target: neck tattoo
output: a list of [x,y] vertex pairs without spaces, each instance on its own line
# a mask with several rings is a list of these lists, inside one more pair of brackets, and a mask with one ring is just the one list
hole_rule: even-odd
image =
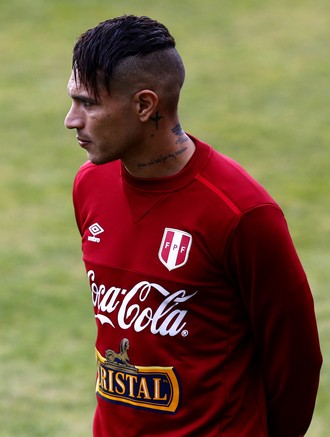
[[158,110],[155,115],[155,116],[150,117],[150,121],[151,120],[155,123],[156,127],[156,130],[158,130],[159,126],[158,124],[161,118],[162,120],[163,116],[159,115],[159,114]]
[[189,140],[182,128],[180,124],[178,124],[173,128],[171,129],[172,133],[173,133],[176,135],[177,139],[175,143],[176,144],[181,144]]
[[186,151],[187,151],[188,147],[184,146],[182,146],[182,147],[174,152],[166,154],[162,154],[158,157],[153,159],[151,159],[147,162],[141,162],[137,164],[139,169],[148,167],[162,163],[163,163],[167,162],[170,158],[175,160]]

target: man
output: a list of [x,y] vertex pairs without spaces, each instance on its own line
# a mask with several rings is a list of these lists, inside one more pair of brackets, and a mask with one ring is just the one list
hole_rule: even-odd
[[89,160],[79,171],[75,179],[73,196],[77,222],[82,238],[83,257],[90,286],[97,327],[96,351],[97,363],[97,402],[93,430],[95,437],[145,437],[149,436],[184,437],[299,437],[306,432],[312,417],[322,361],[311,294],[306,277],[295,250],[280,208],[265,190],[236,163],[182,130],[177,111],[180,91],[184,80],[184,68],[173,38],[163,25],[147,17],[124,16],[103,22],[80,37],[73,50],[73,71],[67,87],[73,104],[64,122],[67,128],[76,130],[78,143],[87,151]]

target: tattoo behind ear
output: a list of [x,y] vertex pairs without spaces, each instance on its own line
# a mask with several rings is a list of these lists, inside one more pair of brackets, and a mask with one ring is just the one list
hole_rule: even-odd
[[158,110],[155,115],[155,116],[150,117],[150,121],[151,120],[155,123],[156,127],[156,130],[158,130],[159,126],[158,124],[160,120],[160,119],[164,118],[163,116],[159,115],[159,114]]
[[188,141],[188,137],[185,134],[185,133],[181,127],[181,126],[182,125],[178,124],[173,128],[171,130],[177,137],[176,144],[184,143],[184,142]]

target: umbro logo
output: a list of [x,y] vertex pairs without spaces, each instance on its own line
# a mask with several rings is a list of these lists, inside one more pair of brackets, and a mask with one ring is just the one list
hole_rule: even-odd
[[90,241],[98,243],[100,242],[100,238],[95,236],[105,231],[104,230],[98,223],[93,223],[89,228],[89,230],[92,235],[89,235],[88,237],[88,241]]

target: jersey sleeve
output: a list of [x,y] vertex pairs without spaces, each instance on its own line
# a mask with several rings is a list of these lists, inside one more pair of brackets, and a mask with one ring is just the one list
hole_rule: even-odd
[[238,287],[250,317],[254,336],[260,356],[267,401],[269,430],[271,437],[296,437],[304,435],[310,423],[314,408],[319,379],[319,374],[322,361],[317,330],[312,294],[305,274],[295,249],[282,211],[275,205],[262,205],[243,214],[232,235],[228,255],[228,264],[231,275]]
[[82,236],[83,219],[84,213],[83,209],[83,205],[88,195],[88,187],[86,190],[86,184],[82,182],[92,167],[92,164],[88,161],[81,166],[74,179],[73,187],[72,192],[72,197],[74,209],[74,212],[78,229]]
[[78,229],[80,233],[81,236],[82,234],[82,226],[80,213],[79,202],[79,195],[77,185],[78,187],[79,179],[79,172],[76,176],[74,181],[72,195],[74,210],[75,217]]

